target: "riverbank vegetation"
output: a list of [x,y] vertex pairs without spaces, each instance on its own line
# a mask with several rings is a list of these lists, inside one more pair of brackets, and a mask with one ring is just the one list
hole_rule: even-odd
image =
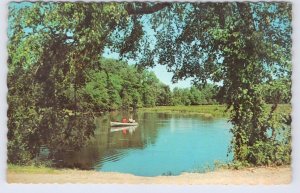
[[59,170],[50,167],[42,166],[36,166],[32,165],[28,166],[23,166],[11,164],[8,164],[7,169],[10,172],[19,173],[36,174],[53,174],[58,173]]
[[175,113],[194,114],[198,114],[203,116],[207,118],[220,117],[227,117],[228,119],[229,113],[225,111],[226,109],[225,105],[194,105],[192,106],[160,106],[144,108],[139,109],[139,111],[150,112],[156,112],[171,113]]
[[[178,105],[174,106],[164,106],[146,107],[139,109],[139,111],[150,112],[156,112],[173,113],[198,114],[203,115],[203,116],[208,118],[219,117],[224,117],[229,118],[230,114],[229,110],[226,110],[226,105],[222,105],[218,104],[220,105],[202,105],[182,106]],[[279,104],[277,109],[275,110],[275,114],[279,115],[280,114],[290,114],[291,112],[291,105],[289,104]],[[266,104],[264,108],[269,109],[271,108],[271,104]]]
[[[289,104],[291,99],[291,2],[266,2],[180,3],[120,3],[24,2],[9,4],[8,59],[8,162],[23,165],[35,163],[38,159],[42,147],[49,151],[49,160],[57,153],[72,150],[79,150],[94,133],[95,127],[93,120],[95,114],[111,110],[173,105],[176,107],[160,107],[155,109],[162,110],[188,112],[193,111],[218,114],[219,110],[227,109],[228,118],[232,125],[232,143],[230,149],[234,155],[234,162],[246,165],[279,165],[290,164],[291,154],[291,115],[289,110],[276,113],[282,103]],[[173,81],[189,78],[193,79],[193,87],[184,89],[178,88],[171,90],[168,85],[163,85],[149,68],[156,65],[164,65],[168,71],[173,73]],[[115,53],[120,61],[109,59],[102,57],[108,50]],[[190,106],[188,105],[224,104],[226,107],[202,106]],[[128,65],[129,61],[134,61],[133,65]]]

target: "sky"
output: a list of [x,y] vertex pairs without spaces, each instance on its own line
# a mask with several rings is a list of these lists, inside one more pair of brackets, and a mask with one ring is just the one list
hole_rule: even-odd
[[174,87],[183,88],[187,88],[191,86],[191,79],[182,80],[177,82],[178,83],[172,83],[171,81],[173,74],[173,73],[167,71],[165,66],[160,65],[156,65],[153,69],[150,69],[150,71],[153,71],[159,79],[159,80],[165,84],[169,85],[171,89],[176,88]]

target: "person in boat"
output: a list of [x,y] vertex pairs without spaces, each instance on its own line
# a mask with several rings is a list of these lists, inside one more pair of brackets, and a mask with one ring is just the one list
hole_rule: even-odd
[[130,123],[135,123],[135,120],[131,118],[133,117],[131,116],[128,121]]
[[136,120],[132,119],[132,115],[128,120],[126,118],[122,118],[122,121],[120,122],[125,123],[135,123],[135,121]]
[[128,123],[128,120],[126,118],[122,118],[122,121],[120,122],[124,123]]

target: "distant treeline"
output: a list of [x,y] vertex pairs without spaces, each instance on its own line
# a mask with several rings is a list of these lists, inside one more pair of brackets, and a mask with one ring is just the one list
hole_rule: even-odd
[[138,69],[131,65],[111,59],[102,59],[101,64],[101,69],[98,70],[92,69],[87,72],[87,80],[85,84],[81,89],[81,97],[80,101],[96,111],[101,110],[113,110],[123,108],[123,109],[143,107],[163,106],[170,105],[189,105],[212,104],[216,104],[216,97],[218,89],[212,85],[208,85],[204,88],[200,89],[193,86],[190,88],[175,88],[172,92],[169,86],[162,83],[160,81],[153,72]]
[[[95,111],[104,111],[120,109],[161,106],[192,105],[201,105],[220,104],[224,103],[223,92],[225,92],[216,85],[208,84],[204,87],[191,86],[190,88],[179,88],[175,87],[172,92],[169,86],[161,82],[160,81],[153,72],[143,69],[138,69],[133,65],[129,65],[123,62],[111,59],[101,59],[101,68],[97,69],[91,69],[86,72],[86,82],[79,93],[81,93],[79,103]],[[269,99],[269,85],[262,85],[262,96],[267,103],[272,103],[271,99]],[[290,100],[283,100],[279,103],[288,103]]]

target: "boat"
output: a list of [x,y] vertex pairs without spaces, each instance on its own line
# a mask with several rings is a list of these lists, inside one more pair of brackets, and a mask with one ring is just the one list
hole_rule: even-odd
[[111,127],[122,127],[126,126],[124,127],[129,126],[136,126],[139,124],[135,122],[133,123],[129,123],[115,122],[110,122]]
[[137,127],[138,126],[127,126],[123,127],[111,127],[110,132],[124,131],[125,130],[129,131],[129,133],[133,133]]

